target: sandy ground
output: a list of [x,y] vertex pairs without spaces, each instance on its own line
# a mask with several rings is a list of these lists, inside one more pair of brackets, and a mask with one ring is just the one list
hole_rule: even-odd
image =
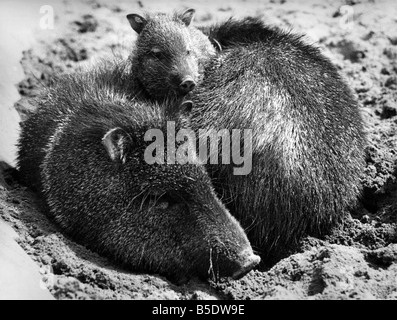
[[[4,71],[0,79],[1,96],[0,111],[1,120],[0,159],[13,166],[13,145],[17,136],[19,118],[23,121],[36,108],[31,99],[36,96],[41,85],[46,85],[54,74],[73,71],[79,68],[88,68],[104,58],[116,55],[126,56],[131,49],[135,36],[124,16],[128,13],[147,11],[167,11],[192,7],[196,9],[195,24],[208,24],[234,16],[239,17],[248,15],[261,17],[266,22],[307,34],[307,41],[315,44],[335,63],[357,94],[368,134],[367,165],[362,177],[363,195],[359,206],[345,222],[323,239],[305,238],[299,251],[279,262],[269,270],[254,270],[238,282],[226,280],[216,283],[193,280],[180,287],[157,275],[135,274],[122,269],[64,236],[55,224],[43,213],[41,200],[34,194],[17,183],[12,169],[0,170],[0,218],[12,226],[19,236],[18,243],[40,268],[41,282],[56,299],[397,299],[397,4],[393,1],[290,1],[189,1],[177,0],[167,1],[129,0],[109,1],[101,0],[71,1],[17,1],[29,18],[22,17],[17,9],[7,11],[7,22],[0,25],[5,29],[13,21],[19,28],[1,41],[0,65]],[[44,4],[49,4],[54,12],[53,29],[45,11],[40,12]],[[10,3],[2,2],[0,8],[12,8]]]

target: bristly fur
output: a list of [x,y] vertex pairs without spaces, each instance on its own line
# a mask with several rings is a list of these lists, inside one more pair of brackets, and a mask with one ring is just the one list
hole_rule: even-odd
[[233,176],[233,166],[223,165],[207,165],[219,195],[231,200],[227,206],[243,225],[254,247],[262,251],[263,261],[270,265],[282,257],[297,244],[303,235],[323,235],[334,225],[355,202],[360,193],[359,177],[363,169],[365,136],[357,102],[351,91],[330,61],[322,55],[316,47],[305,43],[301,36],[267,26],[258,19],[250,18],[241,20],[230,20],[204,30],[208,37],[217,41],[223,49],[206,69],[205,78],[192,97],[193,104],[192,124],[197,130],[203,128],[230,129],[253,129],[253,170],[248,176]]
[[[82,244],[136,271],[160,273],[177,282],[192,276],[208,277],[210,251],[216,252],[220,258],[215,266],[226,277],[244,268],[248,261],[256,262],[258,257],[254,255],[244,231],[215,195],[211,182],[203,166],[198,163],[177,164],[148,164],[145,159],[145,149],[153,142],[143,139],[149,129],[158,129],[167,137],[167,120],[175,120],[176,131],[186,126],[185,115],[176,113],[178,101],[154,102],[131,96],[129,81],[129,69],[123,63],[99,67],[93,71],[60,77],[54,86],[42,93],[37,112],[23,123],[19,142],[18,165],[21,178],[27,185],[39,190],[45,199],[51,214],[66,233]],[[168,151],[166,143],[163,152],[165,157]]]
[[[215,55],[215,49],[205,35],[192,25],[187,26],[181,21],[180,17],[181,13],[176,12],[172,14],[146,14],[145,18],[147,22],[137,39],[130,57],[132,81],[145,93],[147,98],[155,99],[160,101],[167,96],[176,97],[181,95],[177,90],[184,76],[189,76],[198,84],[202,79],[204,69],[211,57]],[[153,57],[151,51],[154,47],[161,51],[161,58]]]
[[[161,102],[145,100],[131,81],[131,72],[129,63],[124,61],[104,62],[89,71],[82,71],[72,74],[61,75],[53,79],[53,85],[47,88],[43,88],[42,94],[34,100],[38,109],[35,116],[46,128],[43,132],[43,138],[36,141],[28,134],[22,135],[19,145],[20,149],[19,154],[20,159],[18,163],[25,182],[34,189],[41,190],[39,186],[40,180],[36,164],[41,162],[49,134],[65,120],[67,115],[72,114],[82,105],[91,105],[93,113],[97,112],[97,104],[106,104],[124,109],[129,116],[128,121],[131,125],[146,122],[157,119],[172,120],[178,119],[183,120],[177,112],[183,99],[176,100],[168,98]],[[30,123],[22,123],[22,131]],[[50,110],[47,105],[57,105]],[[117,119],[116,114],[113,120]],[[45,112],[42,117],[40,115]]]

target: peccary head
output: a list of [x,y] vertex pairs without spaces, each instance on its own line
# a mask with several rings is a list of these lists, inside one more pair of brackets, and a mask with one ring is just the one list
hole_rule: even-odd
[[[132,131],[127,128],[112,128],[103,136],[103,143],[108,155],[108,161],[118,168],[118,175],[123,177],[129,199],[127,220],[116,227],[121,229],[119,235],[113,230],[109,233],[109,237],[121,237],[122,241],[117,246],[120,256],[127,256],[138,269],[161,273],[178,282],[182,281],[192,276],[209,277],[227,276],[240,277],[252,269],[259,261],[259,257],[254,255],[244,231],[239,224],[230,214],[215,194],[210,179],[203,166],[195,158],[194,153],[189,159],[189,163],[179,163],[177,158],[174,164],[169,164],[168,154],[173,152],[173,146],[167,146],[167,136],[174,134],[173,125],[163,119]],[[183,114],[188,113],[192,104],[186,101],[181,108]],[[175,125],[176,134],[185,121],[177,121]],[[178,141],[175,146],[177,152],[183,143]],[[159,144],[164,136],[164,148]],[[148,135],[147,129],[155,131]]]
[[[169,164],[167,157],[174,152],[173,145],[167,146],[167,139],[186,124],[186,115],[191,108],[191,103],[186,102],[179,108],[171,108],[172,112],[166,112],[169,108],[163,105],[150,105],[133,101],[127,106],[83,106],[62,125],[50,153],[46,157],[43,171],[45,190],[48,203],[58,222],[75,237],[96,251],[101,252],[137,271],[159,273],[179,282],[191,277],[226,276],[240,277],[257,265],[260,259],[254,254],[244,231],[239,224],[230,214],[215,194],[210,180],[203,166],[195,160],[195,155],[191,153],[190,162]],[[176,109],[180,111],[181,117],[171,124],[168,120],[175,119]],[[177,152],[185,142],[179,141],[175,147]]]
[[203,61],[206,61],[206,57],[216,53],[206,36],[190,25],[192,21],[195,11],[190,9],[181,14],[161,14],[147,15],[144,17],[137,14],[132,14],[126,15],[129,21],[131,26],[138,34],[134,52],[131,56],[132,68],[134,74],[150,96],[157,98],[162,98],[171,95],[184,96],[194,89],[197,84],[201,79],[201,70]]

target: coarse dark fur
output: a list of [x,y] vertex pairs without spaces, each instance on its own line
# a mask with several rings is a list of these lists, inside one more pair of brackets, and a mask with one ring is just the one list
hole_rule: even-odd
[[[195,10],[189,9],[183,13],[165,14],[159,13],[140,16],[133,13],[127,16],[133,29],[139,34],[130,57],[132,74],[131,81],[136,84],[134,91],[154,100],[160,101],[165,98],[184,96],[193,89],[202,80],[204,68],[211,57],[215,55],[215,49],[205,35],[191,24]],[[180,85],[185,81],[189,81],[193,86],[186,88]]]
[[197,163],[181,164],[148,164],[144,157],[145,149],[152,141],[144,141],[146,130],[158,128],[167,136],[167,120],[176,120],[176,130],[188,126],[186,102],[182,106],[182,113],[178,104],[167,102],[160,104],[131,99],[128,95],[129,89],[128,76],[123,65],[109,66],[90,72],[64,76],[58,79],[55,86],[44,92],[40,100],[38,111],[23,123],[19,146],[18,165],[20,173],[26,183],[41,190],[52,215],[65,232],[84,245],[137,271],[160,273],[175,281],[179,281],[192,276],[241,276],[256,266],[260,259],[255,256],[243,230],[215,195],[211,182],[203,166]]
[[[35,135],[28,134],[23,130],[20,139],[18,155],[19,170],[20,180],[34,190],[40,192],[42,190],[40,173],[37,164],[41,162],[45,155],[46,146],[50,137],[62,121],[65,114],[69,108],[75,108],[79,105],[78,98],[80,97],[85,100],[110,101],[115,98],[121,101],[134,99],[135,95],[134,90],[134,84],[129,81],[130,75],[129,64],[119,61],[115,62],[103,62],[88,72],[80,71],[76,74],[68,74],[54,77],[51,85],[47,88],[42,87],[43,93],[31,101],[38,106],[38,109],[58,102],[58,105],[53,109],[51,117],[45,116],[40,119],[43,130],[41,133],[40,139],[36,139]],[[23,129],[27,125],[23,123],[21,125]]]
[[253,129],[253,160],[252,172],[245,176],[233,176],[233,165],[211,165],[207,166],[218,194],[231,212],[243,225],[254,248],[262,253],[262,261],[270,265],[294,248],[304,234],[322,236],[342,218],[344,214],[355,202],[360,193],[359,179],[364,163],[363,151],[365,140],[358,104],[350,89],[331,62],[313,45],[306,44],[300,36],[264,25],[259,19],[249,18],[238,21],[232,19],[224,23],[216,25],[206,30],[209,38],[217,41],[223,49],[207,69],[205,79],[191,97],[195,107],[192,114],[192,125],[196,130],[206,128],[225,129]]

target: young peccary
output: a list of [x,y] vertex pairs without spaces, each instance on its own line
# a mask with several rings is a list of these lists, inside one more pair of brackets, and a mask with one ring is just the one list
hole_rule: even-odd
[[208,35],[218,41],[223,49],[207,68],[206,77],[191,97],[195,107],[192,114],[192,126],[196,129],[252,129],[252,171],[247,175],[233,175],[233,165],[207,165],[216,190],[227,201],[226,206],[245,228],[253,247],[262,251],[262,262],[272,264],[291,250],[305,234],[322,235],[330,229],[355,202],[360,192],[359,177],[364,165],[363,149],[365,142],[362,121],[356,99],[333,65],[314,46],[306,44],[299,36],[266,26],[259,20],[251,18],[239,21],[231,20],[211,28]]
[[[19,169],[26,182],[41,188],[52,215],[62,228],[75,239],[90,248],[138,271],[160,273],[175,281],[194,276],[205,277],[209,275],[241,277],[259,263],[259,257],[254,254],[243,230],[215,195],[209,178],[203,166],[197,163],[181,164],[148,164],[145,151],[151,142],[144,139],[148,129],[158,129],[167,136],[167,120],[175,120],[176,130],[187,125],[187,116],[191,103],[184,102],[179,113],[179,105],[165,102],[161,104],[128,99],[124,92],[129,87],[123,85],[123,70],[116,68],[91,73],[65,76],[45,94],[36,113],[23,123],[19,146]],[[111,83],[117,78],[116,87],[107,87],[105,79]],[[170,150],[164,145],[164,155]],[[40,184],[33,180],[38,177]]]
[[181,14],[148,14],[144,17],[137,14],[131,14],[127,15],[130,25],[138,34],[135,47],[130,57],[132,81],[136,84],[134,91],[156,100],[161,100],[169,96],[183,96],[192,91],[202,79],[204,67],[211,57],[215,55],[215,49],[203,33],[191,25],[195,11],[190,9]]

